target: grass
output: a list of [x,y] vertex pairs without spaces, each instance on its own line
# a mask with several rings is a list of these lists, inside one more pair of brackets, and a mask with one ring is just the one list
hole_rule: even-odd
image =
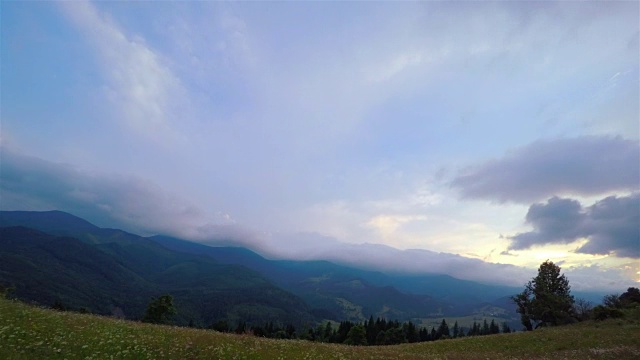
[[30,306],[18,302],[0,299],[0,359],[224,359],[581,359],[625,359],[640,358],[640,322],[638,318],[585,323],[524,333],[508,334],[381,347],[355,347],[342,345],[315,343],[304,341],[264,339],[246,335],[234,335],[202,330],[153,325],[82,314],[59,312]]

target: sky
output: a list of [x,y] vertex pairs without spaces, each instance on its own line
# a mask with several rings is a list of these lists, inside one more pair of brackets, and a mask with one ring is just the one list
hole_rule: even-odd
[[435,272],[478,281],[520,285],[535,276],[537,267],[548,258],[561,266],[575,289],[623,291],[640,283],[640,8],[639,2],[332,2],[1,2],[0,106],[0,210],[64,210],[101,226],[121,228],[142,235],[165,234],[207,243],[245,245],[270,258],[321,259],[397,272]]

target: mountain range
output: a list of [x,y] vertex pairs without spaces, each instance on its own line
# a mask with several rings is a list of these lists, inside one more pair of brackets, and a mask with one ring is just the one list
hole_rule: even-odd
[[513,305],[506,299],[520,289],[504,286],[489,285],[438,274],[401,274],[369,270],[322,261],[270,260],[249,249],[240,247],[215,247],[166,236],[143,237],[117,229],[100,228],[81,218],[59,211],[36,212],[2,211],[0,215],[0,285],[14,288],[14,297],[46,305],[58,302],[69,307],[104,314],[122,315],[128,318],[140,318],[150,298],[164,294],[173,294],[178,311],[177,324],[192,323],[206,327],[221,319],[233,324],[241,321],[260,324],[269,321],[305,326],[320,321],[361,321],[371,316],[404,321],[430,318],[475,315],[482,311],[502,312],[507,320],[514,320]]

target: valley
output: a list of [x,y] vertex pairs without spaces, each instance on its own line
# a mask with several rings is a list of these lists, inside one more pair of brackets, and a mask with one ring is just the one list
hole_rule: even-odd
[[178,311],[174,322],[182,326],[191,323],[204,328],[222,319],[235,326],[241,322],[258,326],[268,322],[293,325],[299,329],[327,321],[345,321],[362,322],[370,317],[412,322],[426,326],[439,323],[444,317],[450,325],[459,320],[461,326],[470,326],[474,320],[493,319],[517,329],[518,321],[513,305],[500,299],[516,292],[515,288],[486,285],[435,274],[401,275],[364,270],[323,261],[269,260],[246,248],[234,247],[214,247],[165,236],[143,237],[116,229],[99,228],[82,219],[66,212],[0,212],[1,246],[0,282],[3,286],[16,288],[13,295],[19,299],[49,306],[58,302],[71,309],[81,309],[103,315],[118,314],[129,319],[140,319],[150,297],[167,293],[173,295]]

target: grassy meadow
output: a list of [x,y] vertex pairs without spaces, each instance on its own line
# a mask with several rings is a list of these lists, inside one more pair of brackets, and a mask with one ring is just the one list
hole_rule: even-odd
[[90,315],[55,311],[34,307],[15,301],[0,299],[0,359],[283,359],[564,359],[625,359],[640,358],[640,320],[636,317],[600,322],[588,322],[564,327],[544,329],[526,333],[505,334],[422,343],[390,346],[358,347],[293,340],[279,340],[258,338],[248,335],[235,335],[203,330],[146,324]]

